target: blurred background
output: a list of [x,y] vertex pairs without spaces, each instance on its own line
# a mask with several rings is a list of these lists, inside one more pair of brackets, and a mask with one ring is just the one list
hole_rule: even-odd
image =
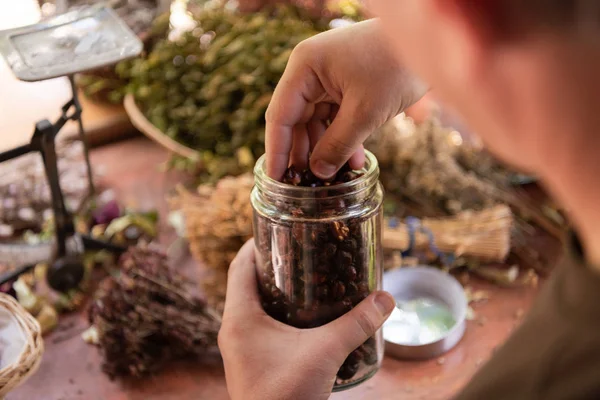
[[[227,399],[227,391],[215,339],[225,294],[227,267],[241,245],[252,235],[252,211],[248,199],[253,184],[252,167],[264,151],[264,114],[294,46],[311,36],[370,18],[358,0],[240,0],[236,1],[166,0],[0,0],[0,31],[45,21],[99,3],[111,7],[144,45],[140,56],[76,74],[74,79],[81,106],[86,142],[80,139],[77,121],[69,121],[56,137],[57,169],[65,201],[76,233],[129,249],[124,257],[94,249],[79,254],[86,268],[81,281],[61,292],[49,286],[47,277],[56,265],[44,259],[22,273],[20,268],[32,254],[52,254],[56,236],[55,205],[41,158],[37,153],[0,163],[0,269],[3,293],[17,300],[26,313],[36,319],[46,348],[32,331],[26,331],[29,358],[0,368],[0,378],[31,375],[7,395],[9,400],[56,399]],[[441,269],[460,280],[470,304],[466,337],[444,357],[418,362],[385,358],[381,372],[357,389],[334,395],[333,399],[398,399],[449,399],[520,322],[560,252],[560,241],[569,221],[532,177],[499,163],[457,117],[431,94],[374,133],[366,145],[378,158],[386,194],[384,241],[386,270],[424,264]],[[30,142],[36,122],[47,117],[54,122],[72,96],[70,83],[66,76],[32,83],[20,81],[0,56],[0,151],[6,151]],[[167,308],[150,295],[139,274],[150,274],[169,288],[161,295],[200,299],[196,303]],[[148,343],[164,320],[173,321],[172,332],[186,332],[193,340],[164,336],[164,340]],[[416,217],[429,233],[410,248],[407,217]],[[91,191],[85,158],[86,145],[89,149],[95,190]],[[0,340],[0,352],[9,345]]]

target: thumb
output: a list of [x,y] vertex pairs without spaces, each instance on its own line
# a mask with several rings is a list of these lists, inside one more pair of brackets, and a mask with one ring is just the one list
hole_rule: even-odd
[[375,334],[392,312],[396,303],[391,294],[383,291],[373,293],[346,314],[328,324],[324,327],[328,332],[328,337],[335,338],[336,346],[340,346],[339,349],[340,356],[344,358]]
[[[328,127],[323,136],[316,144],[310,159],[310,169],[317,176],[323,179],[331,178],[350,158],[354,154],[362,148],[362,144],[373,132],[380,125],[376,113],[373,113],[358,102],[351,100],[344,100],[342,103],[338,112],[330,126]],[[381,124],[386,121],[382,120]]]

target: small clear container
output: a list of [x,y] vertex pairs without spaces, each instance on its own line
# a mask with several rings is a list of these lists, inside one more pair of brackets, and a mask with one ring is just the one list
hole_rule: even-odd
[[[365,170],[345,172],[359,177],[349,182],[319,187],[299,187],[275,181],[266,175],[264,156],[259,159],[254,170],[255,184],[251,197],[254,213],[257,275],[262,303],[266,312],[275,319],[298,328],[314,328],[328,323],[349,311],[372,292],[381,288],[382,276],[382,212],[383,190],[379,180],[379,170],[376,158],[367,151]],[[333,391],[340,391],[353,387],[374,375],[380,367],[383,356],[382,330],[375,335],[350,354],[338,372]]]

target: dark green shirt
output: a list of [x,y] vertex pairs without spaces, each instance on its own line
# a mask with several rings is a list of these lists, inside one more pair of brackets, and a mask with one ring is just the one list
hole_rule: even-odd
[[492,358],[476,375],[467,387],[456,399],[461,400],[537,400],[557,400],[600,399],[600,274],[585,263],[581,247],[573,234],[568,243],[566,255],[546,284],[522,325],[496,353]]

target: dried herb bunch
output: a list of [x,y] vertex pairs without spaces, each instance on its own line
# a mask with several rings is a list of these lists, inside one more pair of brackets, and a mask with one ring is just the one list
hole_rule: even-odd
[[[510,179],[502,176],[485,154],[478,155],[475,149],[466,150],[458,133],[449,128],[442,126],[435,116],[417,126],[408,118],[401,116],[385,126],[367,142],[367,147],[379,158],[381,169],[381,179],[387,193],[398,200],[394,212],[397,216],[440,217],[455,215],[461,211],[472,210],[479,211],[501,204],[510,206],[515,216],[515,221],[511,239],[511,254],[508,261],[522,264],[523,269],[532,268],[537,272],[546,273],[554,258],[535,250],[539,242],[540,232],[553,241],[562,236],[563,228],[539,210],[539,201],[534,201],[519,190],[510,186]],[[483,165],[476,168],[471,167],[480,157]],[[468,260],[469,265],[478,264],[478,260]]]
[[210,305],[222,312],[224,303],[227,273],[229,265],[241,247],[252,235],[252,209],[250,201],[250,193],[255,181],[251,174],[245,174],[238,177],[227,177],[222,179],[215,185],[206,184],[199,186],[196,193],[191,193],[182,188],[178,188],[178,194],[170,200],[171,209],[182,211],[185,221],[185,235],[189,242],[191,251],[195,259],[199,261],[208,268],[201,282]]
[[[376,288],[378,272],[377,235],[380,217],[378,200],[363,199],[368,206],[350,216],[346,214],[346,207],[356,210],[355,199],[337,195],[336,185],[359,179],[364,173],[353,171],[346,164],[330,182],[319,179],[309,170],[300,171],[291,166],[284,175],[283,183],[293,186],[316,188],[314,201],[295,203],[284,195],[276,207],[280,214],[293,217],[279,220],[275,213],[269,216],[256,212],[255,217],[255,234],[258,253],[257,265],[259,286],[263,308],[267,313],[277,320],[299,328],[311,328],[323,325],[339,317],[353,308]],[[377,368],[378,358],[377,340],[371,338],[349,355],[337,373],[336,386],[345,385],[362,378]]]
[[461,211],[470,209],[479,210],[499,203],[500,191],[495,185],[479,177],[474,173],[461,167],[454,157],[458,147],[452,141],[451,130],[443,127],[433,118],[417,127],[409,121],[398,122],[400,126],[392,124],[385,128],[367,144],[380,160],[382,181],[387,190],[400,195],[406,200],[417,203],[427,216],[454,214]]
[[284,70],[293,48],[301,41],[327,29],[326,21],[309,17],[302,9],[288,5],[280,4],[251,14],[242,14],[225,7],[205,8],[193,16],[197,27],[176,40],[165,39],[157,43],[146,57],[117,65],[117,72],[129,78],[129,90],[134,94],[137,103],[151,123],[164,133],[187,146],[201,151],[201,162],[207,179],[217,179],[227,175],[237,175],[251,169],[255,159],[248,163],[239,162],[237,152],[241,147],[256,158],[264,152],[264,115],[274,89]]
[[89,319],[97,331],[97,340],[104,358],[103,370],[112,378],[123,376],[142,377],[157,371],[173,360],[200,356],[215,348],[221,319],[201,300],[191,295],[186,289],[186,281],[183,276],[168,266],[165,254],[146,247],[139,246],[132,248],[121,257],[116,275],[106,278],[101,282],[89,312]]
[[416,222],[416,226],[409,228],[406,223],[401,223],[394,227],[384,227],[383,242],[384,248],[390,250],[405,251],[411,244],[410,229],[414,230],[412,247],[418,251],[432,251],[431,246],[435,246],[438,251],[458,257],[470,257],[486,262],[504,262],[509,254],[511,241],[511,231],[513,227],[514,218],[509,207],[505,205],[499,205],[479,211],[464,211],[450,217],[434,218],[425,218]]

